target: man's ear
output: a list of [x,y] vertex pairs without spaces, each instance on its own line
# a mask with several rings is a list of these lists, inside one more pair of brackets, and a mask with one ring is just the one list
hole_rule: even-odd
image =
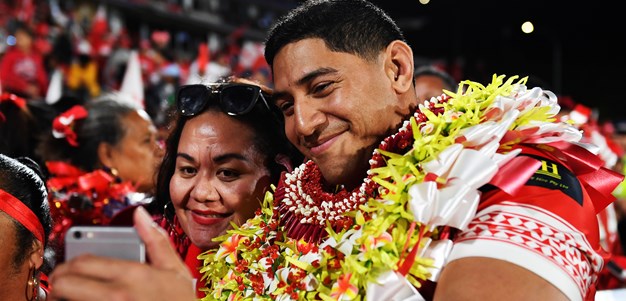
[[98,158],[100,163],[104,166],[111,168],[114,168],[113,164],[113,160],[112,153],[113,148],[110,144],[103,142],[102,142],[98,145],[97,152]]
[[43,243],[38,240],[35,239],[32,246],[32,250],[29,257],[29,268],[35,267],[35,269],[39,269],[42,265],[43,264],[44,248]]
[[410,90],[413,85],[413,78],[414,64],[412,51],[409,45],[404,42],[399,40],[395,40],[388,45],[385,52],[386,56],[384,64],[385,71],[391,82],[393,87],[396,91],[396,93],[401,94],[405,93]]

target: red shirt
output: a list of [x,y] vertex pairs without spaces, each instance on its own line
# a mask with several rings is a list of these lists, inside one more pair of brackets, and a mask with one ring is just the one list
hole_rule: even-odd
[[7,90],[25,97],[30,96],[26,93],[28,85],[36,85],[39,89],[40,97],[45,96],[48,86],[48,77],[44,67],[43,60],[39,54],[32,52],[29,54],[25,53],[16,47],[11,47],[6,52],[0,63],[0,78],[3,90]]
[[197,297],[201,298],[205,297],[205,293],[199,289],[206,287],[206,283],[201,280],[202,275],[200,272],[200,268],[202,268],[203,264],[197,257],[204,252],[193,244],[190,243],[184,258],[184,262],[189,269],[193,276],[195,281],[196,293]]

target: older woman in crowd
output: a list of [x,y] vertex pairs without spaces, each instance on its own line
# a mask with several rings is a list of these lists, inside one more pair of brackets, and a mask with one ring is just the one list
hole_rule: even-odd
[[47,183],[48,185],[53,218],[57,222],[50,239],[58,246],[57,262],[63,260],[62,248],[65,233],[71,225],[107,225],[115,215],[131,205],[149,202],[154,191],[156,169],[160,160],[158,145],[156,139],[156,129],[146,112],[116,95],[112,94],[90,102],[84,106],[78,105],[72,107],[55,118],[52,125],[52,131],[42,141],[37,150],[40,157],[44,160],[51,177]]
[[51,219],[47,199],[47,193],[39,166],[33,160],[23,157],[16,159],[0,154],[0,242],[2,246],[0,250],[0,278],[3,279],[0,285],[0,300],[45,300],[48,290],[46,276],[50,268],[44,257],[46,247],[47,237],[51,229]]

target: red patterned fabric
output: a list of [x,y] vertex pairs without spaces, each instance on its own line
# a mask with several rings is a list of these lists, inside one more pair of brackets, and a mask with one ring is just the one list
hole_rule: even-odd
[[[596,208],[584,184],[577,180],[570,182],[566,181],[568,174],[574,175],[571,169],[564,169],[567,165],[542,149],[524,148],[523,154],[550,160],[542,162],[544,170],[540,167],[535,174],[531,175],[526,184],[513,190],[493,189],[484,193],[475,217],[466,230],[455,239],[455,245],[449,260],[472,256],[490,257],[508,261],[538,274],[574,300],[593,300],[595,295],[595,286],[598,275],[609,255],[600,246]],[[509,171],[500,177],[516,178],[520,175],[509,169],[502,169]],[[555,170],[554,162],[561,165]],[[565,188],[576,191],[569,193]],[[472,248],[464,248],[471,243]]]
[[[597,252],[578,229],[572,227],[563,219],[542,208],[534,206],[525,206],[519,203],[505,202],[505,203],[489,207],[480,213],[469,226],[469,230],[462,233],[456,242],[479,240],[488,240],[525,249],[540,257],[547,259],[565,273],[569,275],[579,288],[581,295],[588,295],[590,287],[596,282],[596,275],[604,264],[602,252]],[[533,266],[534,262],[526,262],[527,266],[521,261],[509,258],[513,262],[531,270],[542,267]],[[555,283],[553,278],[546,279],[557,287],[561,287],[561,283]],[[497,250],[484,250],[486,255]],[[507,256],[511,256],[510,252]]]

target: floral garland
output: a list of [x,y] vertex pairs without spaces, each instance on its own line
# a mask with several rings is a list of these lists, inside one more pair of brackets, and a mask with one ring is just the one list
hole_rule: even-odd
[[[366,300],[400,299],[420,294],[416,290],[428,280],[435,280],[452,245],[447,237],[454,229],[463,230],[474,215],[479,199],[478,188],[489,182],[499,168],[516,156],[520,150],[514,147],[521,143],[547,143],[557,141],[577,142],[582,134],[568,124],[554,122],[559,109],[554,93],[537,88],[526,89],[527,78],[509,77],[494,75],[491,84],[486,86],[470,81],[461,82],[458,93],[447,91],[441,96],[419,105],[417,112],[393,135],[385,139],[374,152],[363,187],[368,186],[366,203],[353,200],[349,205],[360,205],[341,211],[342,224],[326,222],[323,235],[312,237],[291,234],[284,216],[285,207],[295,207],[290,212],[306,219],[295,219],[299,224],[312,225],[329,216],[320,201],[307,204],[306,197],[296,195],[302,191],[295,183],[314,170],[315,164],[305,163],[291,174],[282,178],[274,194],[268,193],[255,217],[218,238],[222,245],[216,250],[210,250],[198,257],[205,262],[201,272],[208,285],[205,300]],[[308,219],[315,212],[316,219]]]

